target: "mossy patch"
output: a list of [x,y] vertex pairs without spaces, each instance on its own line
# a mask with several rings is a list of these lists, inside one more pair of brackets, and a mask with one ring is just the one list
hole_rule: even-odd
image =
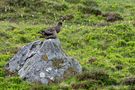
[[57,69],[61,68],[62,64],[63,66],[64,60],[60,59],[58,60],[53,60],[52,63],[53,67]]
[[48,61],[48,57],[46,53],[45,55],[42,55],[42,59],[46,61]]
[[76,70],[72,67],[69,67],[64,73],[63,78],[64,76],[64,80],[65,79],[69,78],[69,76],[74,76],[76,74]]
[[[97,86],[98,85],[102,82],[99,82],[95,80],[83,81],[84,82],[74,83],[74,84],[72,84],[72,89],[85,89],[88,90],[88,89],[94,89],[93,87]],[[95,89],[97,89],[95,88]]]

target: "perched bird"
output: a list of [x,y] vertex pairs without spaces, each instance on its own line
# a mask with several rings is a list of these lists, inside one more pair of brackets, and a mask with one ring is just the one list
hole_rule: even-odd
[[62,22],[58,22],[58,24],[54,27],[52,27],[46,30],[43,30],[39,32],[42,36],[40,37],[42,38],[51,39],[49,38],[53,39],[57,38],[57,32],[58,34],[61,30],[62,24]]

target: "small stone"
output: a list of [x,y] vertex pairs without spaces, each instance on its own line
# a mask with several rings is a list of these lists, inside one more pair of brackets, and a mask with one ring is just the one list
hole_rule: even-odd
[[43,78],[45,77],[45,73],[41,72],[40,73],[40,77]]
[[49,76],[50,80],[54,80],[54,77]]
[[52,70],[53,69],[50,67],[45,70],[48,72]]
[[58,71],[56,68],[55,72],[57,73]]

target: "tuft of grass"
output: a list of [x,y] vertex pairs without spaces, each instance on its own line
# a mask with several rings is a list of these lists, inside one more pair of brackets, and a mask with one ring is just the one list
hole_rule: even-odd
[[92,80],[96,80],[94,81],[100,82],[104,84],[110,85],[111,84],[117,84],[117,83],[114,79],[110,77],[108,73],[104,70],[100,69],[93,69],[95,70],[83,72],[82,74],[76,76],[79,81]]
[[80,83],[75,83],[71,85],[73,89],[88,89],[86,90],[94,88],[96,89],[95,85],[96,86],[100,84],[101,84],[101,82],[94,80],[87,80],[89,81],[78,82]]
[[0,77],[5,77],[6,75],[5,71],[1,68],[0,69]]
[[96,1],[92,0],[84,0],[82,1],[83,5],[91,7],[98,7],[98,5]]
[[96,7],[89,7],[81,5],[79,5],[78,8],[78,10],[85,14],[92,14],[97,15],[101,15],[102,13],[100,9]]
[[25,43],[27,43],[31,41],[26,37],[22,36],[21,38],[20,36],[20,40],[19,38],[20,42]]
[[135,77],[129,77],[125,78],[122,82],[123,84],[128,85],[134,85],[135,83]]
[[50,86],[46,85],[35,84],[31,86],[30,90],[52,90],[52,88]]
[[2,37],[5,38],[11,38],[11,36],[5,32],[4,31],[2,32],[1,30],[0,35],[1,39]]
[[76,4],[80,3],[81,0],[64,0],[67,2],[72,4]]

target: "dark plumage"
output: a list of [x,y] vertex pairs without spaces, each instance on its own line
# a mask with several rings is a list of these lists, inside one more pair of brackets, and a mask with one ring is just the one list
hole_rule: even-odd
[[58,34],[61,30],[62,24],[62,22],[58,22],[58,24],[54,27],[52,27],[46,30],[42,30],[41,32],[38,32],[42,35],[41,38],[47,38],[45,39],[53,38],[57,38],[57,32]]

